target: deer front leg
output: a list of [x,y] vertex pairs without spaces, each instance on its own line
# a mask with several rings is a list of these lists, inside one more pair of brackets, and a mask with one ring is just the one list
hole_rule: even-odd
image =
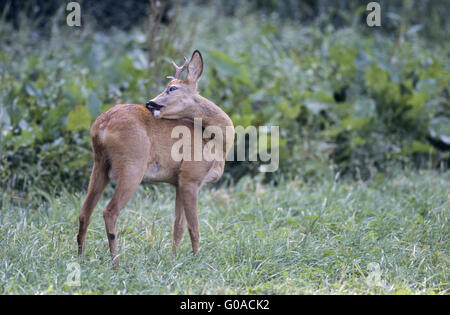
[[194,256],[198,252],[199,244],[199,233],[198,210],[197,206],[198,202],[198,194],[200,185],[193,183],[184,183],[181,180],[180,185],[180,192],[181,198],[183,202],[184,207],[184,211],[191,240],[193,252]]
[[173,239],[172,250],[173,254],[175,254],[177,249],[179,248],[181,240],[183,236],[186,224],[186,220],[183,202],[181,196],[180,188],[178,186],[176,189],[175,212],[175,217],[173,231]]

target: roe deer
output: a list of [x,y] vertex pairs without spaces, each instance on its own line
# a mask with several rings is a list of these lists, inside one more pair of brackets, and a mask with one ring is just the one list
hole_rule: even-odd
[[[190,62],[181,67],[176,66],[176,72],[162,94],[147,103],[147,108],[141,105],[127,104],[116,105],[98,118],[91,127],[92,144],[94,153],[94,163],[87,195],[79,216],[79,231],[77,237],[79,255],[83,254],[85,239],[91,215],[103,191],[110,180],[117,180],[117,185],[112,198],[103,212],[107,236],[114,267],[118,267],[118,250],[116,240],[116,222],[120,212],[132,197],[140,183],[144,180],[169,183],[176,187],[175,208],[172,249],[174,253],[179,246],[187,223],[194,255],[198,252],[199,244],[199,228],[197,202],[199,189],[206,183],[217,181],[223,174],[225,158],[234,141],[233,123],[226,113],[213,103],[198,94],[197,85],[203,70],[203,60],[199,51],[195,51]],[[210,161],[193,161],[189,160],[175,161],[171,155],[171,148],[177,140],[171,137],[172,129],[178,126],[184,126],[194,133],[194,126],[192,121],[196,118],[201,118],[204,126],[218,126],[226,137],[220,138],[223,142],[223,159]],[[210,141],[215,141],[216,136],[209,139],[203,139],[202,147]],[[187,67],[187,77],[181,81],[181,74]]]

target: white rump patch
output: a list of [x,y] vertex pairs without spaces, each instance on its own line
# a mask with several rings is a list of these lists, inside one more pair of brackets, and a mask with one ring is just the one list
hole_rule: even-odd
[[100,130],[99,134],[101,142],[103,142],[104,143],[106,135],[105,127],[102,125],[101,124],[99,128]]

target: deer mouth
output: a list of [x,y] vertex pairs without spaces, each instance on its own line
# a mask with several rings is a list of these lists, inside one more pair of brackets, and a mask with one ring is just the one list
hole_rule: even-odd
[[148,101],[150,102],[146,103],[146,108],[151,111],[152,115],[155,117],[159,116],[161,109],[162,109],[166,106],[160,105],[152,101]]

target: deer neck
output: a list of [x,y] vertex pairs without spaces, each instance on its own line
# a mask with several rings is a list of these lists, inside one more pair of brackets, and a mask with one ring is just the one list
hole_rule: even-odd
[[[223,138],[223,153],[225,158],[234,141],[234,127],[231,119],[222,109],[212,102],[201,96],[197,95],[194,100],[197,105],[194,111],[193,116],[196,118],[202,118],[202,126],[205,128],[209,126],[212,126],[220,128]],[[214,137],[213,141],[214,140],[218,137]]]

